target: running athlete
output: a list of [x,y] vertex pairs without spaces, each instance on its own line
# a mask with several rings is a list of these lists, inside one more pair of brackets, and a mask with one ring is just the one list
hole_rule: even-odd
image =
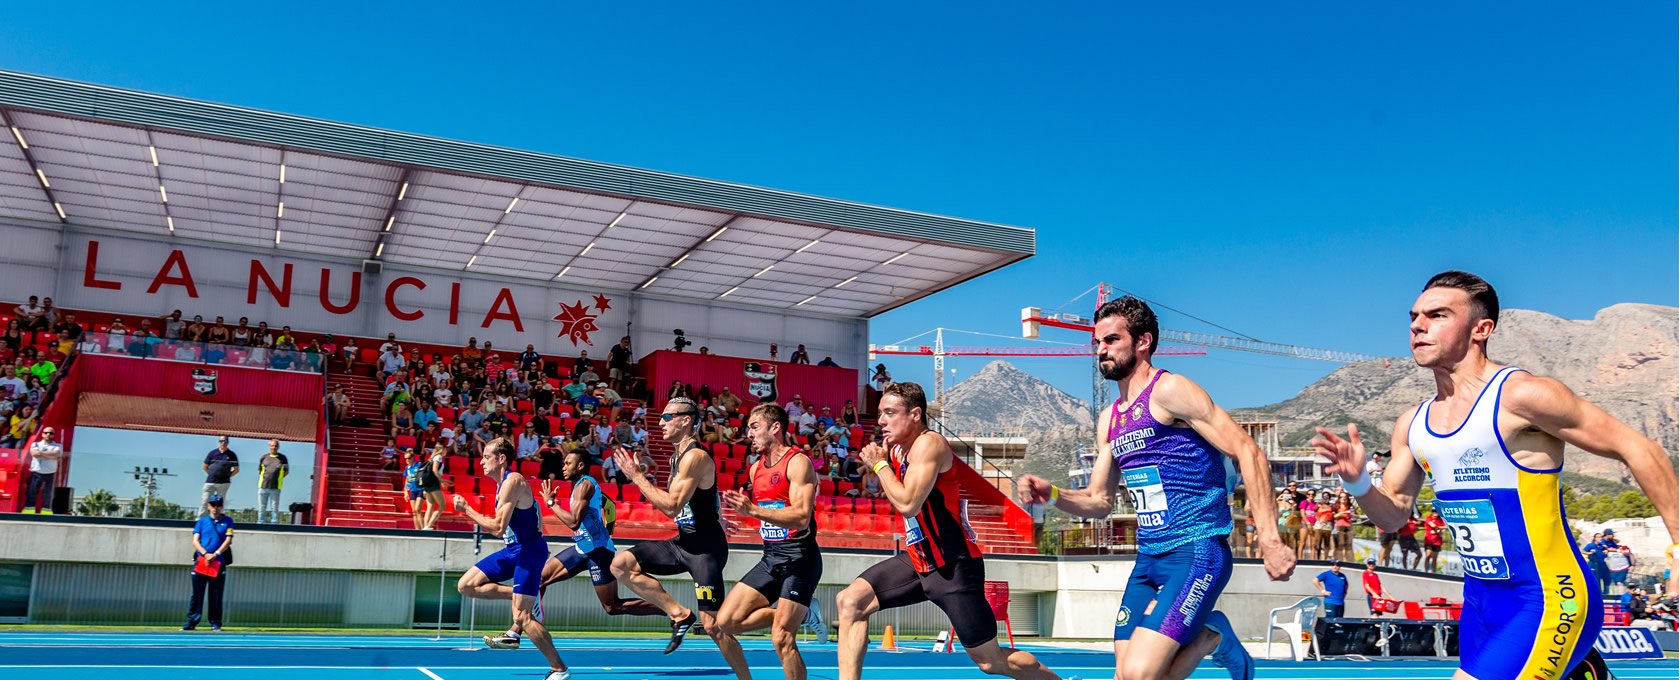
[[718,618],[723,630],[736,635],[772,626],[772,639],[788,680],[805,680],[807,670],[797,646],[798,629],[806,622],[811,601],[824,568],[816,539],[815,504],[817,483],[814,465],[805,453],[784,443],[788,422],[787,412],[775,403],[762,403],[751,410],[746,430],[753,447],[762,457],[750,469],[752,498],[734,490],[723,491],[723,501],[739,515],[759,520],[764,555],[725,599]]
[[1321,427],[1313,445],[1376,525],[1393,530],[1407,522],[1425,477],[1432,481],[1438,509],[1452,531],[1465,569],[1464,604],[1460,626],[1461,661],[1456,680],[1559,680],[1563,678],[1610,678],[1603,661],[1593,648],[1603,619],[1598,583],[1577,550],[1562,507],[1560,479],[1566,442],[1600,456],[1622,460],[1661,514],[1672,539],[1677,538],[1677,477],[1662,447],[1575,394],[1561,382],[1490,362],[1485,350],[1498,322],[1499,305],[1495,289],[1481,278],[1462,271],[1446,271],[1431,278],[1411,308],[1410,336],[1413,359],[1433,372],[1437,394],[1398,416],[1391,439],[1392,458],[1380,487],[1373,486],[1365,472],[1366,453],[1356,426],[1349,424],[1345,440]]
[[[542,534],[540,514],[535,497],[526,479],[510,469],[516,453],[515,444],[499,437],[485,446],[479,460],[486,477],[500,480],[495,515],[488,518],[470,507],[463,497],[456,495],[453,502],[455,509],[489,532],[502,534],[506,547],[482,560],[463,575],[458,583],[458,590],[464,596],[482,599],[511,599],[514,625],[523,630],[547,659],[551,670],[546,680],[569,680],[570,675],[538,615],[533,616],[533,608],[540,610],[539,590],[543,568],[548,558],[547,544]],[[502,588],[496,584],[512,579],[512,588]]]
[[[543,503],[560,521],[573,530],[576,544],[549,558],[544,566],[539,596],[552,584],[567,580],[587,570],[603,610],[609,615],[658,616],[664,612],[644,599],[625,600],[620,597],[616,580],[610,570],[615,548],[611,540],[612,522],[607,510],[613,502],[603,494],[595,480],[586,474],[591,464],[589,453],[583,448],[566,453],[561,472],[563,477],[573,485],[569,503],[562,503],[555,497],[552,480],[542,480],[541,491]],[[484,636],[483,640],[491,649],[518,649],[521,630],[516,626],[500,636]]]
[[[698,620],[740,680],[752,680],[740,643],[717,624],[717,615],[725,587],[722,573],[729,553],[716,480],[716,465],[709,452],[694,439],[701,411],[692,399],[680,397],[669,400],[660,418],[661,437],[675,446],[673,471],[667,489],[657,488],[641,470],[637,460],[627,451],[621,449],[613,453],[620,469],[641,491],[645,499],[675,522],[678,534],[674,539],[643,542],[614,556],[612,571],[617,579],[672,618],[672,633],[665,654],[675,651]],[[653,577],[686,573],[693,575],[698,614],[673,599]]]
[[917,383],[901,382],[886,385],[879,403],[878,426],[884,431],[884,443],[870,443],[861,450],[860,460],[877,474],[884,497],[902,517],[907,550],[868,568],[836,597],[839,638],[838,664],[840,680],[859,680],[868,642],[868,618],[877,611],[931,601],[947,615],[968,655],[983,672],[1024,680],[1057,680],[1057,676],[1029,653],[997,644],[996,620],[984,595],[985,570],[982,555],[961,503],[956,460],[945,437],[928,430],[925,392]]
[[1024,474],[1017,485],[1023,503],[1047,503],[1084,518],[1104,518],[1114,509],[1116,489],[1123,484],[1137,516],[1138,555],[1125,588],[1114,631],[1117,678],[1183,680],[1203,657],[1210,656],[1238,680],[1253,680],[1255,666],[1225,615],[1214,608],[1233,568],[1228,538],[1233,523],[1227,499],[1234,483],[1226,456],[1236,460],[1249,493],[1248,512],[1254,515],[1266,571],[1273,580],[1288,580],[1297,558],[1279,536],[1269,465],[1264,452],[1197,383],[1151,366],[1159,335],[1157,318],[1146,302],[1127,296],[1104,304],[1096,311],[1094,331],[1102,376],[1118,382],[1119,396],[1099,422],[1098,454],[1088,488],[1063,491],[1042,478]]

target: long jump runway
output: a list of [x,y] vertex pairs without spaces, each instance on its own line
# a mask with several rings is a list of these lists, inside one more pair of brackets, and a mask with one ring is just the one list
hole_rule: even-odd
[[[519,651],[490,651],[457,632],[437,641],[430,636],[368,636],[214,633],[62,633],[37,631],[0,633],[0,677],[17,678],[163,680],[205,676],[254,680],[490,680],[505,678],[542,678],[546,673],[545,661],[527,642]],[[733,677],[708,637],[690,637],[676,654],[663,655],[664,639],[599,637],[563,638],[556,644],[577,680],[672,680]],[[1257,677],[1269,680],[1446,680],[1453,675],[1455,660],[1396,660],[1296,662],[1259,660]],[[865,663],[865,680],[977,680],[988,677],[969,664],[965,654],[927,652],[928,642],[907,642],[901,651],[870,650]],[[1113,677],[1112,655],[1107,652],[1023,644],[1058,674],[1093,679]],[[1621,680],[1673,680],[1677,675],[1677,660],[1612,662],[1611,671]],[[750,637],[742,640],[755,677],[768,680],[784,677],[768,638]],[[811,679],[836,679],[835,644],[801,643]],[[1191,678],[1217,680],[1230,677],[1224,670],[1204,661]]]

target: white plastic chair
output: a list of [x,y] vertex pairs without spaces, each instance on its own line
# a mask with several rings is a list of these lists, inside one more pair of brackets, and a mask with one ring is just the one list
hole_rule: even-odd
[[[1294,661],[1301,661],[1306,658],[1307,646],[1302,639],[1303,631],[1312,631],[1314,621],[1323,607],[1321,597],[1314,596],[1303,599],[1289,606],[1272,609],[1269,614],[1269,619],[1266,644],[1266,658],[1272,659],[1272,641],[1275,630],[1281,630],[1285,633]],[[1316,635],[1312,639],[1312,657],[1318,656]],[[1280,618],[1280,614],[1286,614],[1295,613],[1286,620]]]

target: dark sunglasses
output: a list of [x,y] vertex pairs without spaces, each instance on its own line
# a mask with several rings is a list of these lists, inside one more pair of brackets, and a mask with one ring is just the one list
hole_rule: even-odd
[[661,421],[668,422],[676,417],[683,416],[696,416],[700,413],[697,411],[683,411],[685,412],[669,413],[665,413],[660,415]]

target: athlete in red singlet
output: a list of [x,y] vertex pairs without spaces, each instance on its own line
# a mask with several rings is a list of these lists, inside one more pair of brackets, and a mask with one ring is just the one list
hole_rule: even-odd
[[884,388],[877,420],[885,435],[885,446],[875,442],[863,448],[859,459],[878,475],[882,492],[904,521],[907,551],[870,567],[837,596],[840,680],[860,680],[862,663],[868,642],[868,618],[876,611],[931,601],[948,615],[966,652],[982,671],[1022,680],[1057,680],[1057,676],[1027,652],[998,646],[996,621],[984,595],[984,563],[963,512],[957,484],[957,462],[945,438],[927,429],[925,392],[916,383],[893,383]]

